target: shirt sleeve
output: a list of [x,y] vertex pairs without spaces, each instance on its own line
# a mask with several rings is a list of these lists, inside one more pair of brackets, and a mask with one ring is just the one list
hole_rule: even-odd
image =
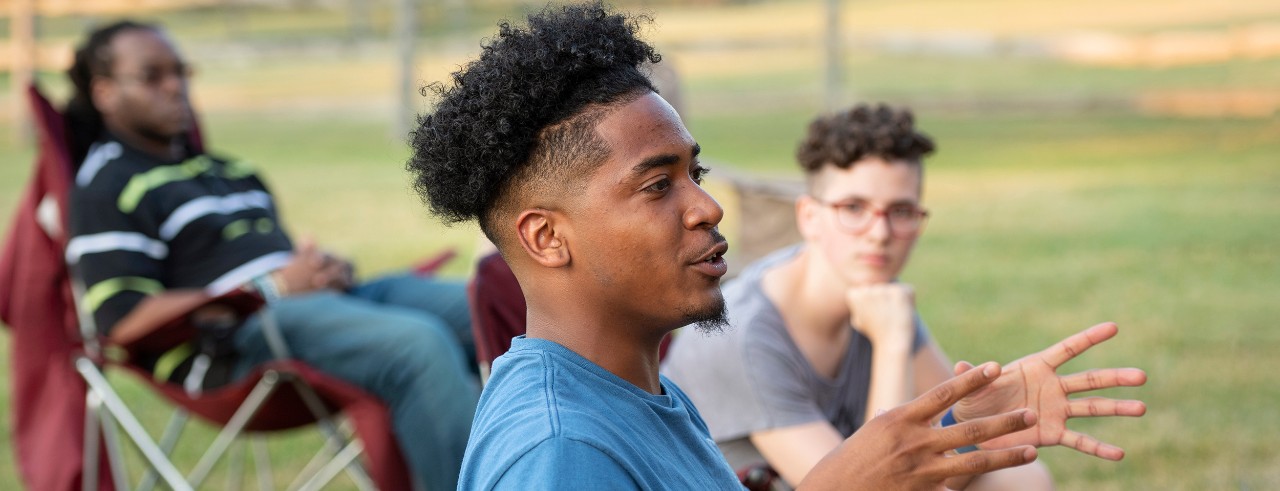
[[79,307],[91,312],[98,331],[105,334],[147,296],[163,291],[163,260],[168,254],[168,245],[159,239],[156,227],[148,227],[140,215],[148,213],[144,206],[135,206],[124,209],[118,194],[107,189],[91,188],[73,190],[69,215],[71,238],[68,243],[66,258],[72,273],[83,285]]
[[639,486],[628,471],[612,456],[596,447],[587,443],[567,438],[550,438],[531,449],[514,462],[490,489],[515,491],[532,490],[584,489],[599,490],[636,490]]

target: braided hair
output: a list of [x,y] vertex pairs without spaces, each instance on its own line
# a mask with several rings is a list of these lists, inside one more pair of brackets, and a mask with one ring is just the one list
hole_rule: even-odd
[[110,76],[115,57],[109,46],[117,34],[133,30],[159,30],[159,26],[128,20],[121,20],[96,29],[90,33],[86,39],[75,51],[73,64],[66,72],[74,87],[74,92],[63,111],[73,165],[77,166],[84,160],[89,148],[102,134],[104,127],[102,115],[93,103],[91,90],[93,78]]

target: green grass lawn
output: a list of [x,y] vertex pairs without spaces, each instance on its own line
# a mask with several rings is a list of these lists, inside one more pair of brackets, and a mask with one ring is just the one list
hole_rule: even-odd
[[[1268,330],[1280,313],[1280,253],[1280,119],[1187,119],[1133,113],[1123,106],[1061,110],[945,110],[947,101],[1127,98],[1158,90],[1280,87],[1280,66],[1274,58],[1163,69],[1082,67],[1044,60],[1001,58],[960,59],[849,53],[849,99],[919,103],[919,123],[939,141],[939,153],[927,161],[926,201],[932,217],[904,279],[916,285],[921,312],[953,359],[1009,361],[1099,321],[1120,323],[1121,336],[1066,368],[1120,365],[1144,368],[1151,378],[1146,388],[1109,391],[1108,395],[1144,399],[1150,412],[1140,420],[1075,421],[1072,426],[1123,447],[1129,454],[1121,463],[1101,462],[1061,448],[1042,452],[1061,489],[1271,489],[1280,487],[1280,414],[1274,410],[1280,391],[1270,376],[1279,369],[1280,331]],[[445,227],[429,217],[406,181],[404,138],[387,130],[391,82],[352,76],[352,65],[363,73],[390,74],[390,54],[362,57],[341,53],[333,56],[259,60],[256,64],[216,59],[202,64],[196,91],[212,148],[248,159],[263,170],[279,196],[287,227],[353,257],[367,274],[389,271],[451,246],[464,253],[444,273],[465,277],[478,234],[472,226]],[[676,42],[668,53],[685,76],[688,124],[711,166],[752,175],[795,179],[791,153],[807,121],[820,109],[820,58],[810,53],[799,58],[767,46],[716,54]],[[30,148],[0,137],[0,225],[5,225],[29,173]],[[299,433],[277,441],[277,467],[302,467],[317,439]],[[436,80],[468,55],[441,42],[427,57],[423,80]],[[145,408],[144,422],[158,430],[165,405],[126,379],[125,396]],[[11,446],[0,452],[0,489],[17,480]],[[665,23],[677,36],[694,14],[676,12]],[[0,379],[0,408],[9,407],[8,376]],[[0,334],[0,359],[7,360],[8,334]],[[178,460],[194,462],[194,452],[185,448]],[[203,428],[191,437],[207,440],[211,432]],[[192,26],[195,36],[217,37]],[[0,439],[9,440],[7,418]]]

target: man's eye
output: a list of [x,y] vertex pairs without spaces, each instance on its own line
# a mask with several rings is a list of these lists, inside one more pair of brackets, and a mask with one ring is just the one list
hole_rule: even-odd
[[664,178],[656,182],[645,188],[647,191],[656,192],[664,192],[669,189],[671,183],[669,179]]
[[867,207],[865,203],[858,202],[854,202],[841,205],[839,206],[847,213],[857,215],[861,215],[867,212]]
[[143,81],[148,84],[155,85],[163,81],[167,71],[157,68],[149,68],[143,72]]
[[893,217],[900,218],[915,218],[917,214],[916,208],[908,205],[893,206],[889,209],[888,214]]
[[711,168],[701,167],[695,167],[690,173],[692,180],[696,183],[700,185],[702,184],[704,180],[706,175],[710,172]]

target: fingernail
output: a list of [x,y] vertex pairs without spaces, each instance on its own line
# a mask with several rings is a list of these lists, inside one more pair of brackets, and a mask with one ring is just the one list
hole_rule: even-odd
[[996,372],[996,365],[993,363],[989,363],[984,366],[982,374],[988,378],[995,376]]
[[1030,462],[1036,458],[1036,451],[1034,447],[1029,447],[1024,450],[1023,457],[1025,461]]
[[1034,425],[1037,420],[1037,416],[1035,412],[1028,409],[1029,410],[1024,410],[1023,417],[1024,422],[1028,425]]

